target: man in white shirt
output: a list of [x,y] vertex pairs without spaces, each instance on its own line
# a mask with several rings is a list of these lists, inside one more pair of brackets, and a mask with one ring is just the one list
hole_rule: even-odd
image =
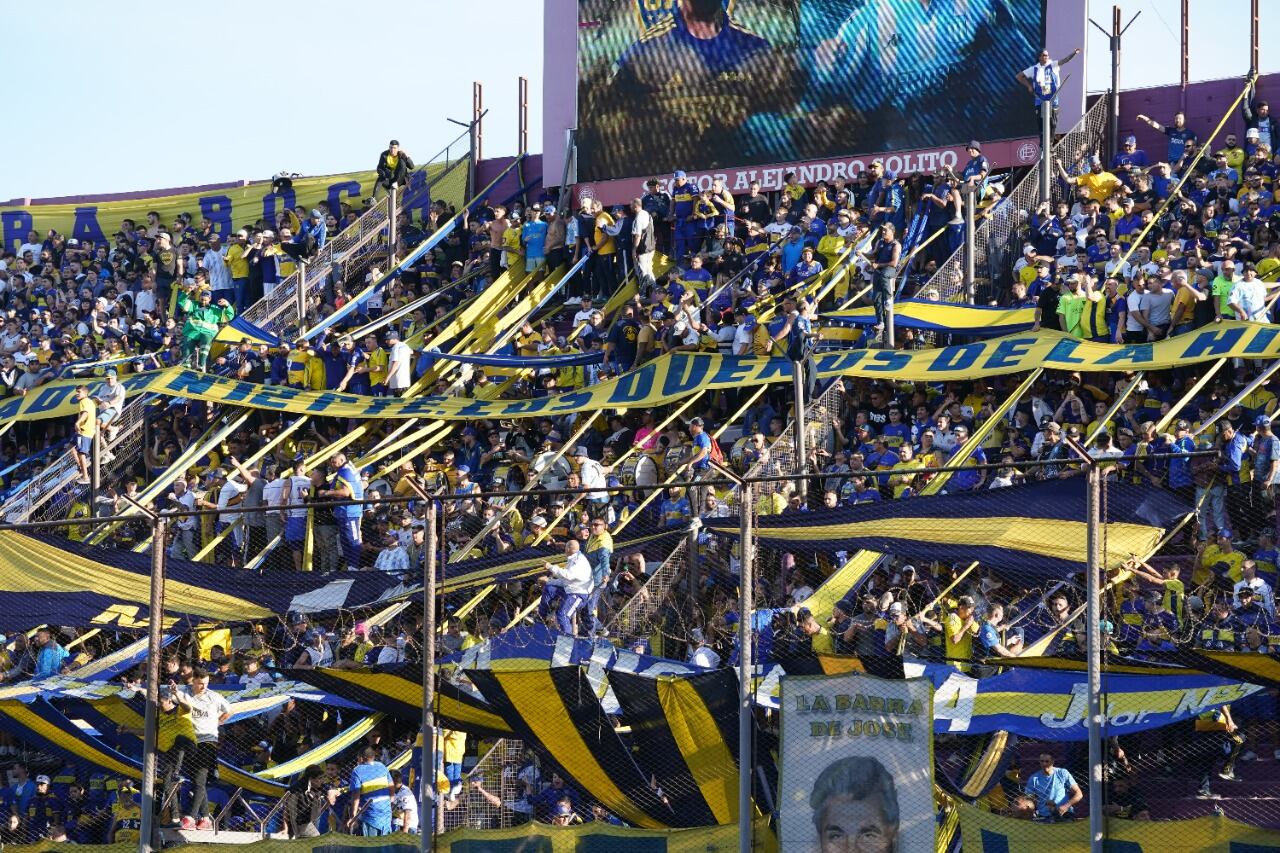
[[[284,528],[284,541],[292,552],[295,570],[301,571],[306,529],[307,510],[303,505],[281,511]],[[312,484],[310,478],[301,472],[302,459],[298,457],[295,461],[294,473],[286,479],[283,488],[280,505],[285,506],[302,504],[310,494]]]
[[566,562],[563,567],[547,562],[543,564],[548,573],[540,579],[544,585],[539,610],[544,615],[549,611],[551,602],[559,592],[560,603],[556,613],[557,624],[560,631],[571,636],[576,634],[575,619],[577,611],[582,608],[592,590],[592,573],[590,564],[585,555],[580,552],[579,541],[570,538],[565,545]]
[[593,517],[598,517],[603,511],[608,499],[608,493],[604,490],[607,485],[605,470],[601,463],[590,458],[586,446],[580,446],[575,449],[574,457],[579,467],[579,476],[582,487],[587,493],[587,500],[591,507],[591,513]]
[[401,771],[394,769],[391,773],[394,792],[392,796],[392,830],[415,834],[419,831],[419,815],[418,804],[413,792],[409,785],[404,784]]
[[[220,511],[217,517],[217,533],[221,533],[239,520],[240,513],[220,512],[239,503],[247,488],[242,482],[229,479],[225,470],[220,468],[212,472],[213,486],[217,489],[216,508]],[[243,523],[235,526],[228,538],[232,543],[231,550],[239,556],[244,533]]]
[[720,655],[708,644],[702,630],[698,628],[693,628],[690,634],[694,647],[689,656],[689,662],[693,665],[710,669],[718,668],[721,661]]
[[1234,283],[1228,298],[1228,305],[1235,312],[1237,319],[1258,322],[1269,322],[1266,304],[1267,286],[1256,274],[1256,269],[1253,263],[1246,261],[1242,278]]
[[169,682],[170,693],[176,702],[189,711],[196,738],[195,752],[183,766],[183,773],[193,781],[194,790],[188,813],[181,819],[182,829],[212,829],[212,822],[208,815],[207,785],[209,777],[216,769],[220,725],[231,716],[229,704],[221,695],[209,689],[209,673],[201,667],[193,670],[189,688],[179,689],[174,680]]
[[[176,518],[175,533],[169,555],[176,559],[193,559],[198,551],[196,536],[198,517],[193,515],[187,515]],[[195,511],[196,495],[188,489],[186,478],[180,477],[173,483],[173,490],[170,494],[170,499],[180,510]]]
[[386,337],[388,348],[387,387],[393,396],[400,396],[411,386],[411,370],[413,354],[412,349],[400,339],[400,333],[394,329],[390,329]]
[[28,232],[26,241],[19,246],[16,256],[19,259],[25,259],[27,251],[31,253],[32,262],[38,262],[41,253],[43,249],[43,244],[40,240],[38,232],[34,230]]
[[386,542],[375,562],[375,568],[382,571],[400,573],[408,571],[410,565],[407,551],[400,541],[399,535],[395,532],[389,532],[386,537]]
[[1241,566],[1242,580],[1235,584],[1233,590],[1233,607],[1240,607],[1240,591],[1246,588],[1252,589],[1258,601],[1270,617],[1275,618],[1276,612],[1273,591],[1268,583],[1257,576],[1257,570],[1255,561],[1251,559],[1245,559]]
[[223,245],[220,236],[213,233],[209,238],[210,246],[201,259],[201,265],[208,275],[211,288],[215,293],[221,291],[234,291],[234,286],[230,272],[225,262]]
[[585,324],[589,326],[592,322],[592,316],[594,311],[592,298],[589,296],[584,296],[581,300],[579,309],[575,314],[573,320],[573,326],[575,329]]
[[157,307],[157,297],[154,276],[147,274],[142,277],[140,288],[134,295],[134,319],[143,320],[146,316],[155,312]]

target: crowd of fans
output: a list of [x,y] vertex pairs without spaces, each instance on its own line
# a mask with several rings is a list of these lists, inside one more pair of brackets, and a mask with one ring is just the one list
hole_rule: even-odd
[[[274,385],[379,395],[402,394],[437,364],[426,350],[450,344],[434,336],[452,310],[506,273],[534,281],[585,258],[556,307],[519,328],[509,353],[527,357],[601,351],[600,363],[444,378],[424,390],[485,399],[535,397],[592,385],[673,350],[802,356],[822,312],[860,296],[883,314],[889,295],[931,297],[929,277],[960,243],[965,202],[993,211],[1003,200],[976,139],[961,172],[897,176],[877,162],[855,179],[732,195],[720,184],[702,192],[683,174],[612,211],[589,199],[574,213],[554,196],[479,205],[459,229],[325,334],[311,340],[285,329],[281,346],[211,345],[217,330],[358,217],[360,210],[298,209],[221,238],[209,220],[122,222],[112,244],[89,246],[49,233],[0,256],[0,393],[17,395],[56,378],[118,374],[180,363]],[[183,473],[150,508],[254,511],[176,519],[168,546],[174,559],[192,559],[225,530],[212,560],[271,572],[373,570],[413,579],[425,566],[427,495],[438,495],[443,517],[440,562],[498,555],[545,543],[568,557],[536,580],[505,583],[463,618],[449,617],[441,653],[457,653],[523,621],[713,667],[735,661],[738,557],[731,543],[698,531],[699,583],[680,600],[654,601],[644,632],[606,628],[639,595],[664,554],[615,546],[614,534],[687,529],[696,517],[732,515],[730,492],[697,485],[721,464],[736,473],[789,473],[775,459],[795,402],[781,385],[750,403],[740,388],[712,393],[661,429],[671,407],[452,424],[446,440],[388,470],[357,463],[385,434],[377,429],[324,460],[315,456],[355,428],[343,418],[311,418],[254,465],[247,461],[290,426],[296,415],[260,411]],[[1227,407],[1260,368],[1250,362],[1228,366],[1191,402],[1173,411],[1199,370],[1047,376],[981,439],[973,439],[1020,377],[933,385],[844,380],[841,402],[810,444],[806,478],[764,491],[755,509],[765,515],[912,498],[958,453],[975,463],[949,477],[948,493],[1080,475],[1082,464],[1066,439],[1085,439],[1112,479],[1174,490],[1196,506],[1196,520],[1157,558],[1129,566],[1132,577],[1109,591],[1103,631],[1112,654],[1165,659],[1182,647],[1268,652],[1280,639],[1274,596],[1277,570],[1275,485],[1280,479],[1280,442],[1270,428],[1277,401],[1273,378]],[[1280,266],[1272,126],[1267,105],[1253,95],[1246,102],[1247,132],[1197,162],[1197,129],[1138,116],[1170,138],[1167,156],[1156,164],[1127,137],[1115,157],[1059,176],[1066,200],[1022,212],[1021,257],[993,275],[985,293],[996,304],[1035,309],[1035,325],[1105,342],[1148,342],[1228,318],[1268,321]],[[1083,645],[1078,578],[1040,590],[982,568],[892,560],[825,614],[797,608],[849,555],[762,553],[755,606],[777,611],[758,639],[762,661],[785,663],[821,651],[951,662],[977,676],[1049,635],[1048,653],[1075,654]],[[166,676],[181,684],[261,685],[290,667],[380,665],[416,660],[424,628],[420,611],[383,626],[294,615],[236,633],[236,650],[184,640],[165,660]],[[344,811],[331,787],[386,777],[385,792],[350,825],[408,819],[407,786],[387,769],[413,728],[384,724],[355,748],[301,775],[293,830]],[[80,519],[123,512],[203,434],[216,415],[211,405],[183,398],[150,409],[142,454],[90,499],[79,484],[68,515]],[[477,739],[444,733],[445,810],[470,801],[550,821],[615,820],[531,758],[516,773],[522,795],[504,798],[479,776],[462,783],[463,757],[483,754]],[[59,824],[73,840],[126,839],[136,817],[129,797],[112,806],[106,779],[81,779],[57,789],[58,806],[29,806],[49,788],[25,779],[8,797],[13,838],[55,834]],[[347,722],[334,711],[294,702],[223,730],[221,757],[245,767],[286,760],[329,738]],[[111,383],[82,399],[77,419],[17,425],[0,447],[13,484],[40,472],[46,449],[112,429],[122,404]],[[74,671],[127,639],[14,634],[3,669],[6,681]],[[1222,776],[1275,740],[1273,696],[1216,714],[1230,745]],[[380,275],[372,269],[360,281],[334,282],[309,307],[308,327],[347,304]],[[454,213],[438,202],[421,221],[402,216],[397,253],[402,258]],[[1116,767],[1147,760],[1174,771],[1172,740],[1151,751],[1146,742],[1114,745]],[[379,159],[379,175],[398,183],[412,164],[394,142]],[[852,248],[859,258],[821,303],[810,296]],[[112,530],[108,544],[132,547],[150,534],[141,521]],[[605,304],[633,273],[639,292],[610,315]],[[435,293],[438,298],[379,327],[378,320]],[[198,827],[205,815],[197,794],[187,820]],[[1139,386],[1109,418],[1110,404],[1134,382]],[[76,441],[85,476],[92,442]],[[529,489],[520,498],[484,498],[484,493]],[[656,272],[655,254],[671,255],[673,268]]]

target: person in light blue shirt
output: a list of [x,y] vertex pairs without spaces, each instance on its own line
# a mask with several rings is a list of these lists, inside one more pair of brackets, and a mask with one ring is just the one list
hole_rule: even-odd
[[33,678],[38,679],[54,676],[61,674],[63,665],[69,654],[56,640],[47,628],[41,628],[36,634],[36,641],[38,648]]
[[389,769],[376,758],[376,751],[371,747],[366,747],[360,754],[360,763],[353,768],[349,781],[352,813],[348,826],[354,832],[358,829],[360,834],[366,836],[378,836],[391,834],[392,811],[391,806],[392,780]]
[[1042,753],[1039,757],[1040,768],[1030,775],[1025,786],[1025,792],[1035,803],[1035,814],[1038,819],[1049,820],[1059,820],[1071,815],[1074,807],[1082,798],[1082,791],[1068,770],[1054,766],[1054,757],[1048,753]]

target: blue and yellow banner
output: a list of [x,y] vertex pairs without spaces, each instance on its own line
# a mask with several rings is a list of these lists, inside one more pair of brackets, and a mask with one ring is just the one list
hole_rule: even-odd
[[[262,409],[330,417],[395,419],[432,418],[444,420],[505,419],[609,409],[645,408],[667,403],[695,392],[791,382],[792,365],[788,359],[683,352],[667,354],[625,374],[577,391],[535,399],[489,401],[437,396],[375,397],[254,384],[177,367],[126,376],[122,382],[128,394],[150,393]],[[1113,371],[1154,370],[1227,358],[1280,359],[1280,327],[1233,320],[1153,343],[1117,345],[1081,341],[1063,333],[1048,330],[935,349],[906,351],[871,349],[842,350],[817,354],[813,360],[819,378],[846,376],[876,377],[889,381],[956,381],[1024,372],[1037,368],[1076,371]],[[53,382],[0,403],[0,423],[75,415],[74,389],[79,380]]]
[[[337,216],[345,203],[358,212],[373,189],[377,174],[373,171],[357,171],[332,175],[294,178],[290,189],[274,192],[271,180],[243,182],[179,191],[145,192],[88,197],[81,199],[40,201],[25,206],[0,206],[0,234],[4,249],[16,251],[33,229],[42,241],[50,230],[56,230],[66,239],[114,244],[113,235],[120,230],[123,219],[132,219],[138,228],[146,229],[149,211],[159,214],[161,226],[168,230],[179,214],[191,214],[193,228],[206,216],[224,242],[239,228],[251,226],[261,218],[273,226],[279,214],[298,206],[309,209],[324,201]],[[461,207],[464,200],[467,170],[458,167],[441,180],[447,164],[429,164],[414,174],[408,188],[410,192],[430,186],[431,191],[415,197],[413,210],[425,209],[435,199]]]
[[[1084,569],[1087,539],[1085,478],[1079,477],[1000,489],[978,491],[764,517],[758,521],[757,535],[761,544],[791,551],[869,550],[903,555],[918,560],[976,562],[1032,583],[1052,578],[1062,579]],[[1134,556],[1149,553],[1166,530],[1193,510],[1171,493],[1118,482],[1108,486],[1108,521],[1104,558],[1106,567],[1118,566]],[[737,520],[704,519],[704,527],[722,536],[738,536]]]
[[[1106,821],[1104,849],[1124,853],[1273,853],[1280,850],[1280,832],[1248,826],[1221,815],[1184,820],[1166,821],[1110,819]],[[1003,816],[958,802],[964,853],[1090,853],[1089,821],[1080,820],[1049,824]]]
[[[149,614],[151,559],[150,554],[84,544],[52,536],[31,535],[0,531],[0,561],[10,569],[0,579],[0,630],[25,630],[40,624],[110,627],[114,630],[145,631]],[[178,560],[168,561],[165,602],[166,624],[208,621],[230,623],[269,618],[294,610],[318,612],[372,605],[394,598],[408,590],[401,582],[380,572],[353,572],[323,577],[304,574],[263,575],[249,572],[230,574],[215,565]]]
[[[934,725],[936,734],[982,734],[1001,731],[1047,741],[1079,741],[1087,739],[1086,723],[1088,690],[1087,673],[1019,668],[981,679],[963,675],[951,666],[907,663],[904,667],[908,676],[925,675],[935,684]],[[1263,688],[1214,675],[1170,670],[1161,676],[1108,673],[1102,674],[1103,737],[1122,736],[1194,718],[1200,714],[1253,695]]]

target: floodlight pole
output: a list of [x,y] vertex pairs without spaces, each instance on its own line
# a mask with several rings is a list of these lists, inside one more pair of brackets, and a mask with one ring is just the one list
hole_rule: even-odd
[[1100,574],[1103,569],[1100,549],[1102,539],[1100,503],[1103,471],[1095,462],[1087,467],[1088,486],[1087,493],[1087,606],[1086,610],[1087,630],[1088,734],[1090,853],[1102,853],[1105,821],[1103,812],[1104,798],[1101,690],[1101,629]]
[[754,496],[752,483],[744,482],[740,484],[740,530],[739,543],[740,559],[738,641],[739,651],[738,807],[739,853],[751,853],[753,845],[751,796],[753,759],[753,681],[752,613],[754,580],[753,529]]
[[156,796],[155,787],[159,685],[163,630],[163,612],[167,518],[161,515],[153,517],[152,550],[148,623],[148,653],[146,665],[145,703],[142,770],[141,811],[139,846],[140,853],[151,853],[155,848],[155,814]]

